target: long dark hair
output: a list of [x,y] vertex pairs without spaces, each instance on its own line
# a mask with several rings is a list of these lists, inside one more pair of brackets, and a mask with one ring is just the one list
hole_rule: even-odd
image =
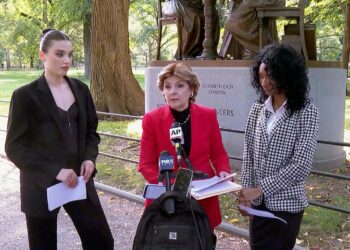
[[252,68],[252,75],[251,84],[256,90],[259,97],[259,102],[262,103],[269,97],[265,93],[261,85],[259,77],[259,68],[262,63],[266,65],[265,69],[268,75],[276,84],[276,89],[283,92],[286,95],[287,101],[286,109],[290,111],[292,115],[296,111],[301,110],[309,101],[309,85],[308,72],[303,56],[290,46],[278,44],[274,44],[266,47],[258,54]]
[[70,41],[69,37],[63,32],[58,30],[52,29],[47,29],[43,30],[40,42],[40,51],[44,52],[46,53],[51,46],[52,45],[52,41],[58,41],[65,40]]

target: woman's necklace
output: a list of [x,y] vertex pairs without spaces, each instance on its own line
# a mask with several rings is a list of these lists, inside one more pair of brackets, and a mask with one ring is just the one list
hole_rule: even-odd
[[[49,85],[49,89],[50,88],[52,93],[57,93],[53,95],[57,97],[57,95],[60,99],[62,108],[57,105],[57,100],[56,102],[56,106],[66,113],[68,122],[69,131],[72,136],[72,130],[71,126],[70,117],[69,113],[68,104],[65,99],[64,97],[63,99],[63,94],[61,92],[61,88],[59,87],[54,87]],[[61,86],[65,86],[64,84]]]
[[185,124],[189,121],[190,117],[190,113],[189,113],[185,120],[181,123],[177,121],[175,122],[178,122],[180,125],[181,126]]

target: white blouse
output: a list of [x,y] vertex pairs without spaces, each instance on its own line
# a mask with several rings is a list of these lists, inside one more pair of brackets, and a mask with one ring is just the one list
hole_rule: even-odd
[[287,100],[275,111],[274,111],[272,102],[272,98],[270,95],[266,101],[265,100],[266,110],[272,113],[266,121],[267,131],[268,139],[270,142],[271,132],[274,127],[276,123],[282,116],[285,112],[286,111],[285,106],[287,102]]

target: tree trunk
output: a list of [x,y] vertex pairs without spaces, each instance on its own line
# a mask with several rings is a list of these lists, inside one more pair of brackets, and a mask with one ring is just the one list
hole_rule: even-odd
[[[48,20],[47,11],[48,11],[47,6],[47,0],[42,0],[42,16],[43,22],[44,24],[48,24]],[[49,28],[51,28],[50,26]]]
[[30,68],[33,69],[34,67],[34,60],[35,60],[33,55],[31,55],[29,59],[30,59]]
[[11,63],[10,54],[9,50],[5,48],[4,50],[5,52],[6,64],[6,68],[8,71],[11,67]]
[[[91,75],[91,17],[91,12],[87,13],[86,12],[83,24],[83,30],[84,50],[84,65],[85,67],[84,74],[86,78],[90,79]],[[91,4],[91,0],[85,0],[90,4]]]
[[93,0],[92,27],[92,47],[91,90],[97,110],[101,111],[135,115],[139,115],[144,113],[144,94],[132,72],[129,45],[128,22],[129,0]]
[[23,65],[22,67],[22,57],[20,54],[18,57],[19,68],[22,69]]

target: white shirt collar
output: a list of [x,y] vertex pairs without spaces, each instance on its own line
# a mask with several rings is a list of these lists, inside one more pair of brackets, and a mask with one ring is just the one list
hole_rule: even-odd
[[267,100],[265,102],[266,110],[274,114],[279,117],[283,115],[284,114],[286,110],[285,105],[286,107],[287,100],[285,100],[283,104],[275,111],[274,111],[272,102],[272,98],[270,95]]

